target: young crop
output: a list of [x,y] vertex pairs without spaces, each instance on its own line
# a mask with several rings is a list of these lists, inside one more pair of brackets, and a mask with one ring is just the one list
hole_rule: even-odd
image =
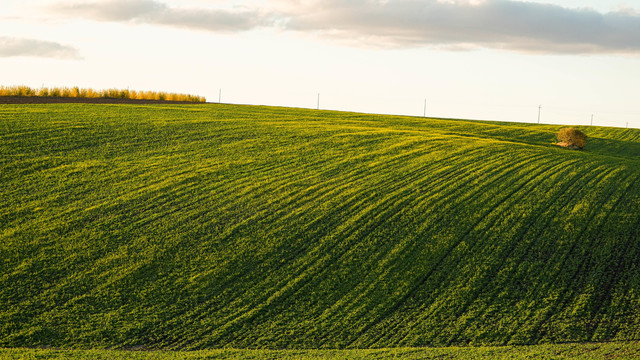
[[[573,352],[579,342],[604,342],[605,354],[613,354],[615,341],[640,340],[640,236],[640,131],[632,129],[590,128],[590,151],[568,153],[549,144],[549,133],[557,131],[555,126],[419,118],[250,106],[208,104],[160,106],[68,104],[47,104],[40,106],[2,105],[0,113],[0,255],[0,347],[38,349],[247,349],[351,349],[360,357],[385,358],[374,349],[416,347],[429,353],[435,346],[567,343],[568,348],[550,348],[529,358],[545,358]],[[160,94],[127,90],[124,96],[150,98]],[[429,357],[465,358],[464,353],[430,353]],[[246,355],[253,358],[290,356],[265,352]],[[413,350],[387,357],[411,358]],[[124,90],[110,89],[110,96],[122,96]],[[289,355],[304,358],[298,350]],[[343,351],[336,358],[352,356]]]
[[144,351],[110,350],[76,350],[29,348],[11,349],[0,349],[0,358],[5,359],[92,360],[94,359],[139,360],[153,359],[158,360],[205,360],[209,359],[230,360],[274,359],[285,360],[355,360],[368,359],[389,360],[400,359],[407,360],[440,359],[474,360],[481,359],[504,360],[533,359],[587,359],[591,360],[620,359],[640,359],[640,344],[636,342],[609,342],[607,343],[592,343],[552,344],[521,346],[489,346],[397,348],[355,349],[338,349],[272,350],[244,349],[215,349],[200,351]]

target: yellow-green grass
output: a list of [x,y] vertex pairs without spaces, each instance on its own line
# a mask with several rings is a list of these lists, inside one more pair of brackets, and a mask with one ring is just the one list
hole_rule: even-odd
[[48,104],[44,105],[0,105],[0,347],[24,347],[145,349],[208,349],[226,347],[260,349],[353,349],[427,346],[531,344],[573,342],[627,341],[640,340],[640,165],[640,131],[631,129],[581,128],[590,137],[584,151],[571,151],[554,146],[559,126],[433,119],[234,105],[136,105]]
[[227,349],[192,351],[133,351],[111,350],[63,350],[41,349],[0,349],[0,359],[14,360],[49,359],[81,360],[85,359],[100,360],[140,359],[161,360],[204,360],[208,359],[231,360],[248,360],[252,359],[269,360],[317,360],[324,359],[328,360],[373,359],[379,360],[390,359],[419,360],[434,359],[457,359],[461,360],[472,359],[512,360],[521,359],[587,359],[591,360],[606,359],[640,359],[640,343],[602,343],[514,346],[488,347],[407,348],[364,349],[342,350],[249,350]]
[[17,97],[49,97],[72,98],[104,98],[121,99],[144,100],[166,101],[189,102],[203,103],[207,101],[205,97],[189,94],[171,93],[159,91],[141,91],[125,89],[118,89],[114,88],[110,89],[96,90],[90,88],[68,87],[51,87],[53,88],[44,87],[35,89],[27,86],[0,86],[0,97],[14,96]]

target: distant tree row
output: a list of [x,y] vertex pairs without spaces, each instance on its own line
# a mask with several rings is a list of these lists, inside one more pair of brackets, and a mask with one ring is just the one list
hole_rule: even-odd
[[172,93],[153,91],[140,91],[125,89],[116,89],[96,90],[88,88],[70,87],[54,87],[50,88],[44,87],[38,89],[34,89],[27,86],[0,86],[0,96],[39,97],[53,97],[76,98],[110,98],[123,99],[146,100],[172,101],[189,102],[206,102],[206,98],[201,96],[186,94]]

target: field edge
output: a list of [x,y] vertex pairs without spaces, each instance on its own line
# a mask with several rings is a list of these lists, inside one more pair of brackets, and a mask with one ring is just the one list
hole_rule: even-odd
[[253,359],[298,359],[302,360],[323,359],[361,359],[365,358],[386,359],[479,359],[527,359],[534,358],[557,359],[640,359],[640,342],[634,342],[610,342],[522,345],[479,347],[416,347],[368,349],[335,349],[321,350],[317,349],[299,350],[220,349],[215,349],[192,351],[155,351],[91,349],[87,350],[71,349],[11,348],[0,348],[0,359],[155,359],[162,360],[185,359],[193,360],[208,359],[228,359],[232,360]]

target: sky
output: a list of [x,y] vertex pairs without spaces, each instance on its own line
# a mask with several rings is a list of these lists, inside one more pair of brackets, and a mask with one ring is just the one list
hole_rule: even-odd
[[640,0],[243,0],[4,0],[0,2],[0,85],[27,85],[32,87],[77,86],[97,89],[122,88],[188,93],[206,97],[211,102],[299,107],[390,114],[524,122],[581,125],[595,125],[640,128]]

